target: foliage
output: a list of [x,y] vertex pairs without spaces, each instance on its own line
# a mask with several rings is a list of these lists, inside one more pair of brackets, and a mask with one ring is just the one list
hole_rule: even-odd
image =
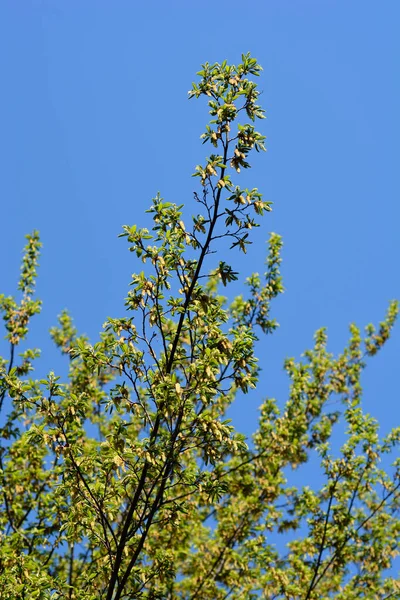
[[[386,317],[377,331],[369,325],[365,336],[352,324],[349,344],[338,357],[328,354],[326,330],[316,332],[314,347],[298,362],[289,358],[284,365],[291,382],[289,396],[282,408],[268,397],[261,406],[258,429],[249,443],[226,419],[226,411],[237,395],[257,386],[259,370],[254,348],[260,333],[271,334],[278,325],[270,315],[271,302],[284,290],[279,272],[281,237],[271,233],[265,275],[253,274],[246,281],[246,293],[230,301],[219,292],[240,276],[229,264],[216,258],[215,249],[225,243],[245,253],[258,218],[272,209],[256,188],[243,188],[235,181],[242,169],[248,169],[250,152],[264,150],[264,138],[253,126],[265,113],[257,104],[259,93],[254,79],[262,69],[250,55],[243,55],[241,65],[205,64],[188,96],[207,96],[211,120],[201,138],[215,151],[194,172],[200,186],[195,198],[199,212],[187,228],[182,219],[182,207],[156,197],[149,211],[153,221],[152,231],[126,225],[123,232],[133,253],[145,263],[144,271],[133,275],[123,318],[108,318],[98,342],[92,345],[75,330],[71,317],[64,311],[51,333],[54,343],[69,359],[69,374],[66,382],[52,372],[41,381],[31,377],[38,349],[26,349],[17,356],[17,347],[26,340],[30,319],[40,311],[40,302],[33,297],[40,243],[37,231],[28,236],[19,287],[23,299],[1,296],[0,301],[11,357],[0,360],[2,418],[0,460],[1,506],[0,597],[12,599],[177,599],[278,598],[306,600],[334,597],[343,600],[399,597],[400,587],[391,568],[399,549],[399,459],[389,459],[399,446],[399,427],[380,440],[377,422],[362,410],[360,378],[367,358],[377,353],[387,340],[397,315],[397,303],[391,303]],[[291,484],[292,472],[311,459],[321,465],[321,489]],[[339,451],[332,435],[339,420],[346,425],[345,441]]]

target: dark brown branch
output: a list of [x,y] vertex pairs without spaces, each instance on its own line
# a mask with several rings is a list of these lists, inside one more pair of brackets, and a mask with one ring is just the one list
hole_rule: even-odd
[[[115,561],[108,588],[106,600],[118,600],[142,550],[155,514],[159,508],[159,504],[162,500],[166,484],[173,470],[175,449],[175,444],[180,428],[183,417],[183,408],[182,406],[171,441],[170,450],[165,463],[165,474],[152,508],[147,518],[146,525],[137,547],[119,584],[114,598],[114,591],[122,561],[123,551],[127,541],[132,519],[138,502],[142,494],[145,484],[149,467],[148,462],[144,465],[140,481],[126,518],[124,526],[118,546]],[[169,357],[167,358],[166,373],[170,374],[174,365],[175,357],[187,311],[210,243],[217,220],[222,188],[218,188],[215,198],[213,217],[204,246],[202,248],[198,263],[186,296],[182,312],[179,319],[177,328]],[[159,410],[150,437],[150,447],[155,445],[162,417]],[[224,150],[223,165],[226,161],[228,148],[228,140],[224,144]],[[220,180],[225,176],[226,166],[220,169]]]

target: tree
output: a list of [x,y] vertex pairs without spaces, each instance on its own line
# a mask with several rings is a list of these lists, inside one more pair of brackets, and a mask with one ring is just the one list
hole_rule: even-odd
[[[308,600],[334,597],[340,600],[399,598],[400,585],[393,576],[394,559],[399,552],[399,459],[391,459],[400,441],[400,427],[380,440],[377,421],[362,411],[360,377],[368,358],[377,353],[388,339],[399,309],[396,301],[390,304],[386,318],[377,329],[369,324],[365,336],[352,324],[348,346],[336,357],[327,352],[327,333],[322,329],[315,334],[315,344],[299,362],[289,358],[284,365],[291,382],[289,396],[283,407],[268,397],[261,406],[258,430],[250,442],[234,429],[224,415],[238,393],[257,387],[259,368],[254,351],[259,334],[271,334],[278,325],[270,314],[271,303],[283,290],[279,268],[282,239],[271,233],[265,275],[252,274],[246,279],[247,293],[229,300],[221,291],[240,276],[213,251],[224,243],[245,253],[256,219],[272,209],[256,188],[246,189],[233,182],[248,167],[251,151],[264,151],[264,138],[253,126],[263,115],[254,78],[262,69],[250,55],[243,55],[240,65],[204,64],[189,97],[207,96],[211,120],[201,138],[215,151],[196,170],[200,190],[194,195],[198,212],[189,228],[182,221],[182,207],[156,197],[149,211],[154,222],[151,231],[131,225],[123,228],[130,250],[145,263],[143,272],[133,275],[124,317],[107,319],[96,344],[78,334],[68,313],[63,311],[51,334],[57,348],[69,358],[69,376],[64,382],[51,371],[45,379],[35,380],[31,376],[39,350],[28,348],[17,355],[18,347],[26,341],[30,319],[41,310],[34,291],[40,244],[38,233],[28,234],[19,287],[21,299],[1,296],[0,300],[11,356],[0,360],[2,418],[0,460],[1,495],[0,598],[106,599],[206,599],[251,598]],[[292,470],[304,466],[311,456],[320,461],[322,484],[319,490],[290,484]],[[341,419],[346,425],[346,438],[339,452],[331,448],[335,426]]]

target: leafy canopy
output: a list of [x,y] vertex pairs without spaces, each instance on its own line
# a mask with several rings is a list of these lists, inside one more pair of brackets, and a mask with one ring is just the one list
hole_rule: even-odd
[[[95,345],[77,332],[67,311],[50,333],[57,348],[69,359],[69,375],[64,381],[52,371],[42,380],[33,379],[34,363],[41,352],[25,346],[31,318],[40,312],[41,304],[35,297],[36,270],[41,243],[37,232],[28,235],[19,286],[20,298],[1,296],[0,301],[10,356],[0,359],[0,390],[1,420],[0,475],[1,494],[0,597],[12,599],[188,599],[216,600],[246,598],[315,600],[334,597],[339,600],[399,598],[400,588],[391,568],[399,549],[399,459],[395,458],[400,436],[399,427],[380,439],[377,422],[362,410],[360,378],[367,359],[377,353],[388,339],[399,309],[394,301],[378,330],[369,324],[365,336],[352,324],[348,345],[338,357],[328,353],[325,329],[317,331],[314,345],[299,361],[289,358],[284,365],[291,383],[287,401],[280,404],[268,397],[261,405],[258,429],[248,441],[226,420],[226,411],[237,395],[257,386],[259,369],[254,349],[259,335],[272,333],[278,325],[270,314],[271,302],[284,290],[279,270],[282,239],[271,233],[265,273],[249,275],[242,295],[232,298],[221,295],[240,274],[218,255],[230,248],[245,252],[253,229],[271,206],[257,189],[240,186],[240,170],[249,168],[251,152],[264,150],[264,137],[254,127],[264,116],[255,79],[262,69],[253,57],[243,54],[241,65],[204,64],[189,94],[191,98],[207,97],[211,119],[201,138],[213,151],[195,171],[198,187],[194,195],[196,210],[189,227],[182,221],[182,207],[156,196],[149,211],[153,222],[151,230],[125,225],[122,235],[145,269],[133,275],[123,317],[107,319]],[[291,484],[292,471],[304,466],[311,457],[320,464],[321,488]],[[345,439],[339,451],[332,435],[339,419],[345,424]]]

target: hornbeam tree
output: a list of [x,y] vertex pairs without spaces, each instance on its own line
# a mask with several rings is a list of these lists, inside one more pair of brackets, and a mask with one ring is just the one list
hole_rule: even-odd
[[[352,324],[347,347],[336,357],[328,352],[326,330],[316,331],[314,348],[306,351],[301,360],[287,359],[284,365],[291,384],[286,401],[276,402],[257,387],[260,369],[254,352],[260,335],[273,333],[278,324],[270,315],[271,302],[283,291],[280,270],[281,237],[270,234],[265,275],[247,274],[242,295],[228,298],[230,283],[240,276],[220,255],[235,257],[234,248],[245,253],[254,227],[271,206],[257,189],[240,186],[240,170],[249,168],[251,152],[264,150],[264,137],[255,128],[255,122],[264,117],[255,80],[262,68],[252,56],[243,54],[241,65],[204,64],[189,94],[192,99],[206,96],[211,119],[202,136],[213,152],[196,169],[195,213],[189,226],[182,219],[182,207],[156,196],[149,211],[153,226],[149,229],[125,226],[122,234],[145,269],[132,276],[123,317],[107,319],[95,345],[77,332],[67,311],[49,333],[70,366],[65,382],[52,371],[43,380],[32,377],[39,350],[25,346],[31,318],[40,312],[41,304],[34,294],[40,243],[37,231],[27,237],[17,298],[1,295],[0,302],[10,354],[0,360],[0,394],[1,416],[0,481],[1,489],[0,598],[9,599],[97,600],[150,599],[220,600],[233,599],[339,600],[400,598],[400,583],[395,577],[395,558],[399,551],[399,427],[381,439],[376,421],[362,410],[361,376],[366,363],[387,342],[399,308],[393,301],[378,328],[368,324],[365,334]],[[233,401],[255,387],[261,403],[258,428],[249,441],[231,425],[225,414]],[[309,459],[320,465],[319,486],[295,485],[291,481],[293,469],[305,468]]]

